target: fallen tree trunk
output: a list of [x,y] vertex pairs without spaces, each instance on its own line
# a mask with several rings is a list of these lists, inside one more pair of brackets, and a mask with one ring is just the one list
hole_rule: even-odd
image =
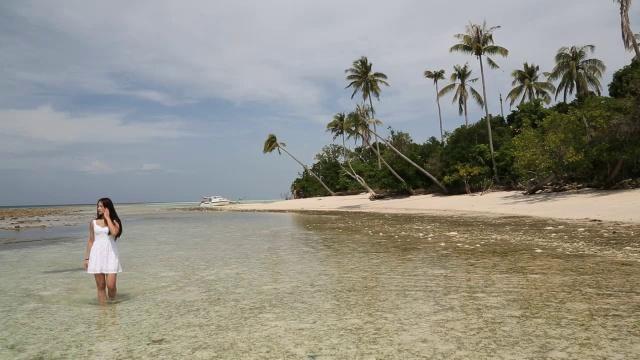
[[548,177],[544,179],[544,180],[533,186],[529,188],[526,192],[527,195],[531,195],[536,193],[536,192],[541,190],[548,184],[555,179],[556,176],[557,175],[553,174]]

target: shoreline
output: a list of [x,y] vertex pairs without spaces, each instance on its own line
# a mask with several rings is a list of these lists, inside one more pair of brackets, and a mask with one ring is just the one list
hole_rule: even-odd
[[[374,213],[443,216],[453,216],[496,217],[511,216],[543,218],[567,221],[616,222],[636,225],[640,223],[640,189],[612,190],[581,189],[557,193],[547,193],[532,195],[525,195],[517,191],[504,191],[467,195],[453,195],[449,196],[434,194],[389,198],[371,201],[366,193],[355,195],[298,199],[256,203],[233,204],[217,207],[203,208],[199,206],[175,208],[166,208],[161,210],[195,211],[275,212],[322,213],[359,212],[370,212]],[[55,208],[0,208],[0,230],[9,230],[18,231],[33,228],[44,228],[62,226],[72,226],[84,223],[93,216],[91,206],[63,206]]]
[[482,195],[420,195],[408,197],[386,199],[370,201],[367,194],[287,200],[263,204],[233,204],[218,208],[208,208],[203,211],[250,211],[273,212],[339,212],[343,211],[354,212],[369,212],[403,214],[445,215],[462,214],[477,216],[525,216],[563,220],[577,220],[618,222],[640,224],[640,189],[620,190],[606,190],[582,189],[558,193],[547,193],[531,195],[524,195],[518,191],[489,192]]

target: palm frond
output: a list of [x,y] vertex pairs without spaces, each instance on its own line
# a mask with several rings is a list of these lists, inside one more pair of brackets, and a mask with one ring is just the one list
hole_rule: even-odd
[[479,106],[482,107],[484,106],[484,100],[482,96],[483,95],[480,95],[478,91],[477,91],[472,87],[469,86],[468,88],[470,93],[472,97]]
[[548,77],[548,81],[553,81],[560,80],[556,90],[556,98],[562,92],[564,96],[564,100],[566,103],[566,96],[575,92],[586,96],[591,90],[598,94],[601,94],[601,85],[599,80],[607,68],[602,61],[597,59],[588,58],[588,54],[595,51],[595,45],[582,45],[584,46],[561,47],[556,55],[556,65]]
[[440,90],[438,94],[439,97],[441,97],[449,93],[455,89],[456,85],[457,84],[454,83],[447,85]]
[[495,69],[501,68],[490,58],[486,56],[486,61],[490,68]]
[[287,145],[283,143],[279,143],[275,134],[269,134],[264,144],[263,150],[263,154],[270,153],[277,149],[279,155],[280,153],[281,155],[280,149],[281,145],[283,147]]

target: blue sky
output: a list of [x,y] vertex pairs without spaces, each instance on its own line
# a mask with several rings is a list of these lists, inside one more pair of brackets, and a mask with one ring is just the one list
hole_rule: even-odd
[[[376,70],[387,74],[391,88],[384,88],[375,112],[385,125],[407,132],[419,143],[439,132],[433,84],[421,75],[426,70],[451,69],[453,65],[469,62],[479,77],[479,68],[476,59],[448,51],[468,21],[502,26],[494,35],[495,42],[511,50],[508,58],[495,58],[502,69],[489,71],[486,78],[490,112],[500,114],[499,93],[506,94],[511,88],[510,72],[528,60],[548,72],[553,66],[553,57],[560,46],[595,44],[595,57],[604,61],[608,68],[602,83],[605,91],[614,71],[627,64],[632,56],[622,48],[618,8],[612,1],[576,0],[521,2],[511,0],[411,1],[237,1],[90,1],[8,0],[0,3],[0,161],[0,205],[92,203],[105,195],[117,202],[163,201],[197,201],[204,195],[220,195],[233,199],[275,199],[286,193],[301,168],[285,155],[262,155],[262,146],[268,134],[273,132],[299,160],[311,165],[314,155],[332,140],[325,127],[335,113],[354,109],[357,99],[351,101],[344,72],[360,55],[367,55]],[[444,128],[451,131],[465,122],[447,97],[442,100]],[[635,6],[630,16],[633,28],[640,32],[640,6]],[[478,121],[482,109],[470,104],[470,121]]]

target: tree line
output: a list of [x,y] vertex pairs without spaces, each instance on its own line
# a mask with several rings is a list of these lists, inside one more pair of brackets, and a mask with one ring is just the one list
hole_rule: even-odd
[[[384,73],[374,71],[372,63],[364,56],[354,61],[345,72],[352,99],[360,93],[362,100],[352,111],[338,113],[327,123],[327,132],[331,133],[334,143],[324,147],[309,168],[288,152],[274,134],[269,134],[262,152],[284,151],[303,166],[303,171],[290,187],[293,197],[309,197],[367,191],[373,199],[391,193],[442,192],[448,194],[481,191],[494,187],[525,190],[532,194],[548,187],[556,190],[586,186],[605,188],[639,185],[640,171],[640,53],[638,47],[639,34],[632,33],[628,16],[631,0],[614,0],[620,7],[622,40],[626,49],[635,53],[631,64],[617,71],[609,87],[609,97],[602,96],[601,79],[606,67],[602,61],[591,57],[595,50],[595,45],[570,46],[559,48],[555,58],[555,66],[550,72],[540,72],[539,66],[526,62],[512,73],[514,88],[505,96],[512,106],[517,103],[517,108],[507,115],[492,116],[488,110],[484,64],[493,69],[499,68],[494,56],[508,57],[510,51],[494,43],[493,34],[500,26],[489,27],[486,23],[466,25],[464,33],[453,35],[458,41],[449,50],[475,56],[479,63],[480,79],[473,76],[469,64],[455,65],[449,78],[450,82],[440,89],[439,82],[445,80],[445,69],[423,71],[423,75],[434,82],[440,125],[440,139],[432,137],[422,144],[415,143],[408,133],[388,128],[390,136],[382,137],[378,129],[383,122],[375,116],[373,98],[379,101],[383,87],[389,87],[388,77]],[[466,124],[449,133],[443,132],[440,99],[450,94]],[[468,99],[483,108],[485,116],[476,123],[468,123]],[[472,86],[480,80],[482,94]],[[549,107],[553,97],[563,101]],[[576,98],[567,103],[571,95]]]

